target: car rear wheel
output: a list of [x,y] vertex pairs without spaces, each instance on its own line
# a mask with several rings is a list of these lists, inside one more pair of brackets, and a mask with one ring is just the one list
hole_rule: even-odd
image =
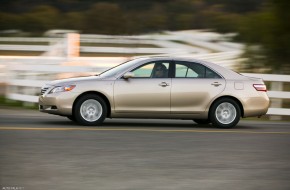
[[219,128],[231,128],[235,126],[239,122],[241,115],[240,107],[239,106],[235,100],[228,98],[224,98],[215,102],[212,106],[210,110],[210,119],[213,125]]
[[77,122],[83,125],[90,126],[97,125],[101,125],[106,117],[107,113],[107,107],[105,101],[100,97],[96,95],[90,94],[84,96],[77,100],[74,110],[74,115]]

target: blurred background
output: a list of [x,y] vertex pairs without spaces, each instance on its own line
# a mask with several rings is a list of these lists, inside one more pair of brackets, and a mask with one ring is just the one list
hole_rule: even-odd
[[272,0],[133,0],[14,0],[0,0],[0,107],[21,106],[37,109],[37,97],[43,84],[47,81],[56,79],[95,74],[135,57],[161,55],[191,57],[212,61],[223,66],[244,74],[264,79],[268,87],[271,100],[271,109],[269,114],[274,115],[271,119],[289,119],[290,111],[290,11],[290,1],[284,0],[277,1]]

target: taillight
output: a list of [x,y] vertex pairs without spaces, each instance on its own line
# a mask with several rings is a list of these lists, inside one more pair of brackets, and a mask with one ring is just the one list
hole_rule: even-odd
[[258,91],[262,91],[267,92],[267,88],[265,84],[253,84],[253,87]]

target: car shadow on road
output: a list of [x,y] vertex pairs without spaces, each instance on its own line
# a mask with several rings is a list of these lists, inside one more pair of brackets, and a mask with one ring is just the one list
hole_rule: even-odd
[[[172,128],[177,129],[175,128],[182,129],[219,129],[210,124],[196,124],[196,123],[192,121],[182,120],[145,120],[141,119],[139,120],[135,119],[131,120],[123,119],[108,119],[100,126],[85,126],[86,127],[90,127],[95,128],[93,127],[109,128],[113,127],[114,128],[150,128],[148,129],[156,128],[160,128],[165,129]],[[78,127],[76,128],[83,127],[83,126],[78,124],[75,122],[68,120],[50,120],[46,121],[42,121],[41,124],[46,125],[48,125],[52,127],[64,126],[65,127]],[[235,127],[232,129],[251,130],[260,128],[257,126],[253,126],[252,124],[248,124],[242,123],[244,124],[239,124]]]
[[[133,119],[135,120],[119,119],[110,119],[105,121],[102,125],[98,126],[84,126],[86,127],[93,127],[91,128],[97,127],[110,128],[108,127],[119,128],[188,128],[213,128],[213,126],[211,125],[201,125],[197,124],[192,121],[166,120],[167,121],[159,120],[139,120]],[[68,120],[64,119],[65,120],[45,120],[47,121],[41,120],[43,121],[37,122],[41,125],[48,125],[52,127],[57,127],[61,126],[70,127],[83,127],[83,126],[78,124],[78,123]],[[34,124],[36,123],[35,121]]]
[[[179,120],[157,119],[106,119],[104,123],[100,126],[88,126],[94,128],[100,127],[105,128],[146,128],[150,129],[154,128],[169,129],[194,129],[196,130],[201,129],[217,129],[213,125],[209,124],[204,125],[198,124],[191,120]],[[41,127],[47,127],[56,128],[60,127],[79,128],[83,126],[66,118],[62,117],[50,117],[46,118],[41,117],[37,118],[23,118],[19,119],[5,118],[0,119],[0,126],[8,126],[12,125],[14,126],[25,125]],[[251,122],[247,123],[243,122],[244,123],[240,123],[232,129],[249,130],[257,129],[261,128],[261,124],[259,125]]]

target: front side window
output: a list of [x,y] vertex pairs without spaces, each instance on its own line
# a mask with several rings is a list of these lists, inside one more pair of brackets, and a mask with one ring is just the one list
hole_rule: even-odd
[[169,62],[152,62],[141,66],[136,69],[135,68],[132,72],[134,73],[134,78],[168,78]]
[[146,58],[136,58],[138,59],[134,59],[121,64],[107,70],[100,74],[99,75],[103,77],[113,77],[124,71],[141,61],[145,59]]

